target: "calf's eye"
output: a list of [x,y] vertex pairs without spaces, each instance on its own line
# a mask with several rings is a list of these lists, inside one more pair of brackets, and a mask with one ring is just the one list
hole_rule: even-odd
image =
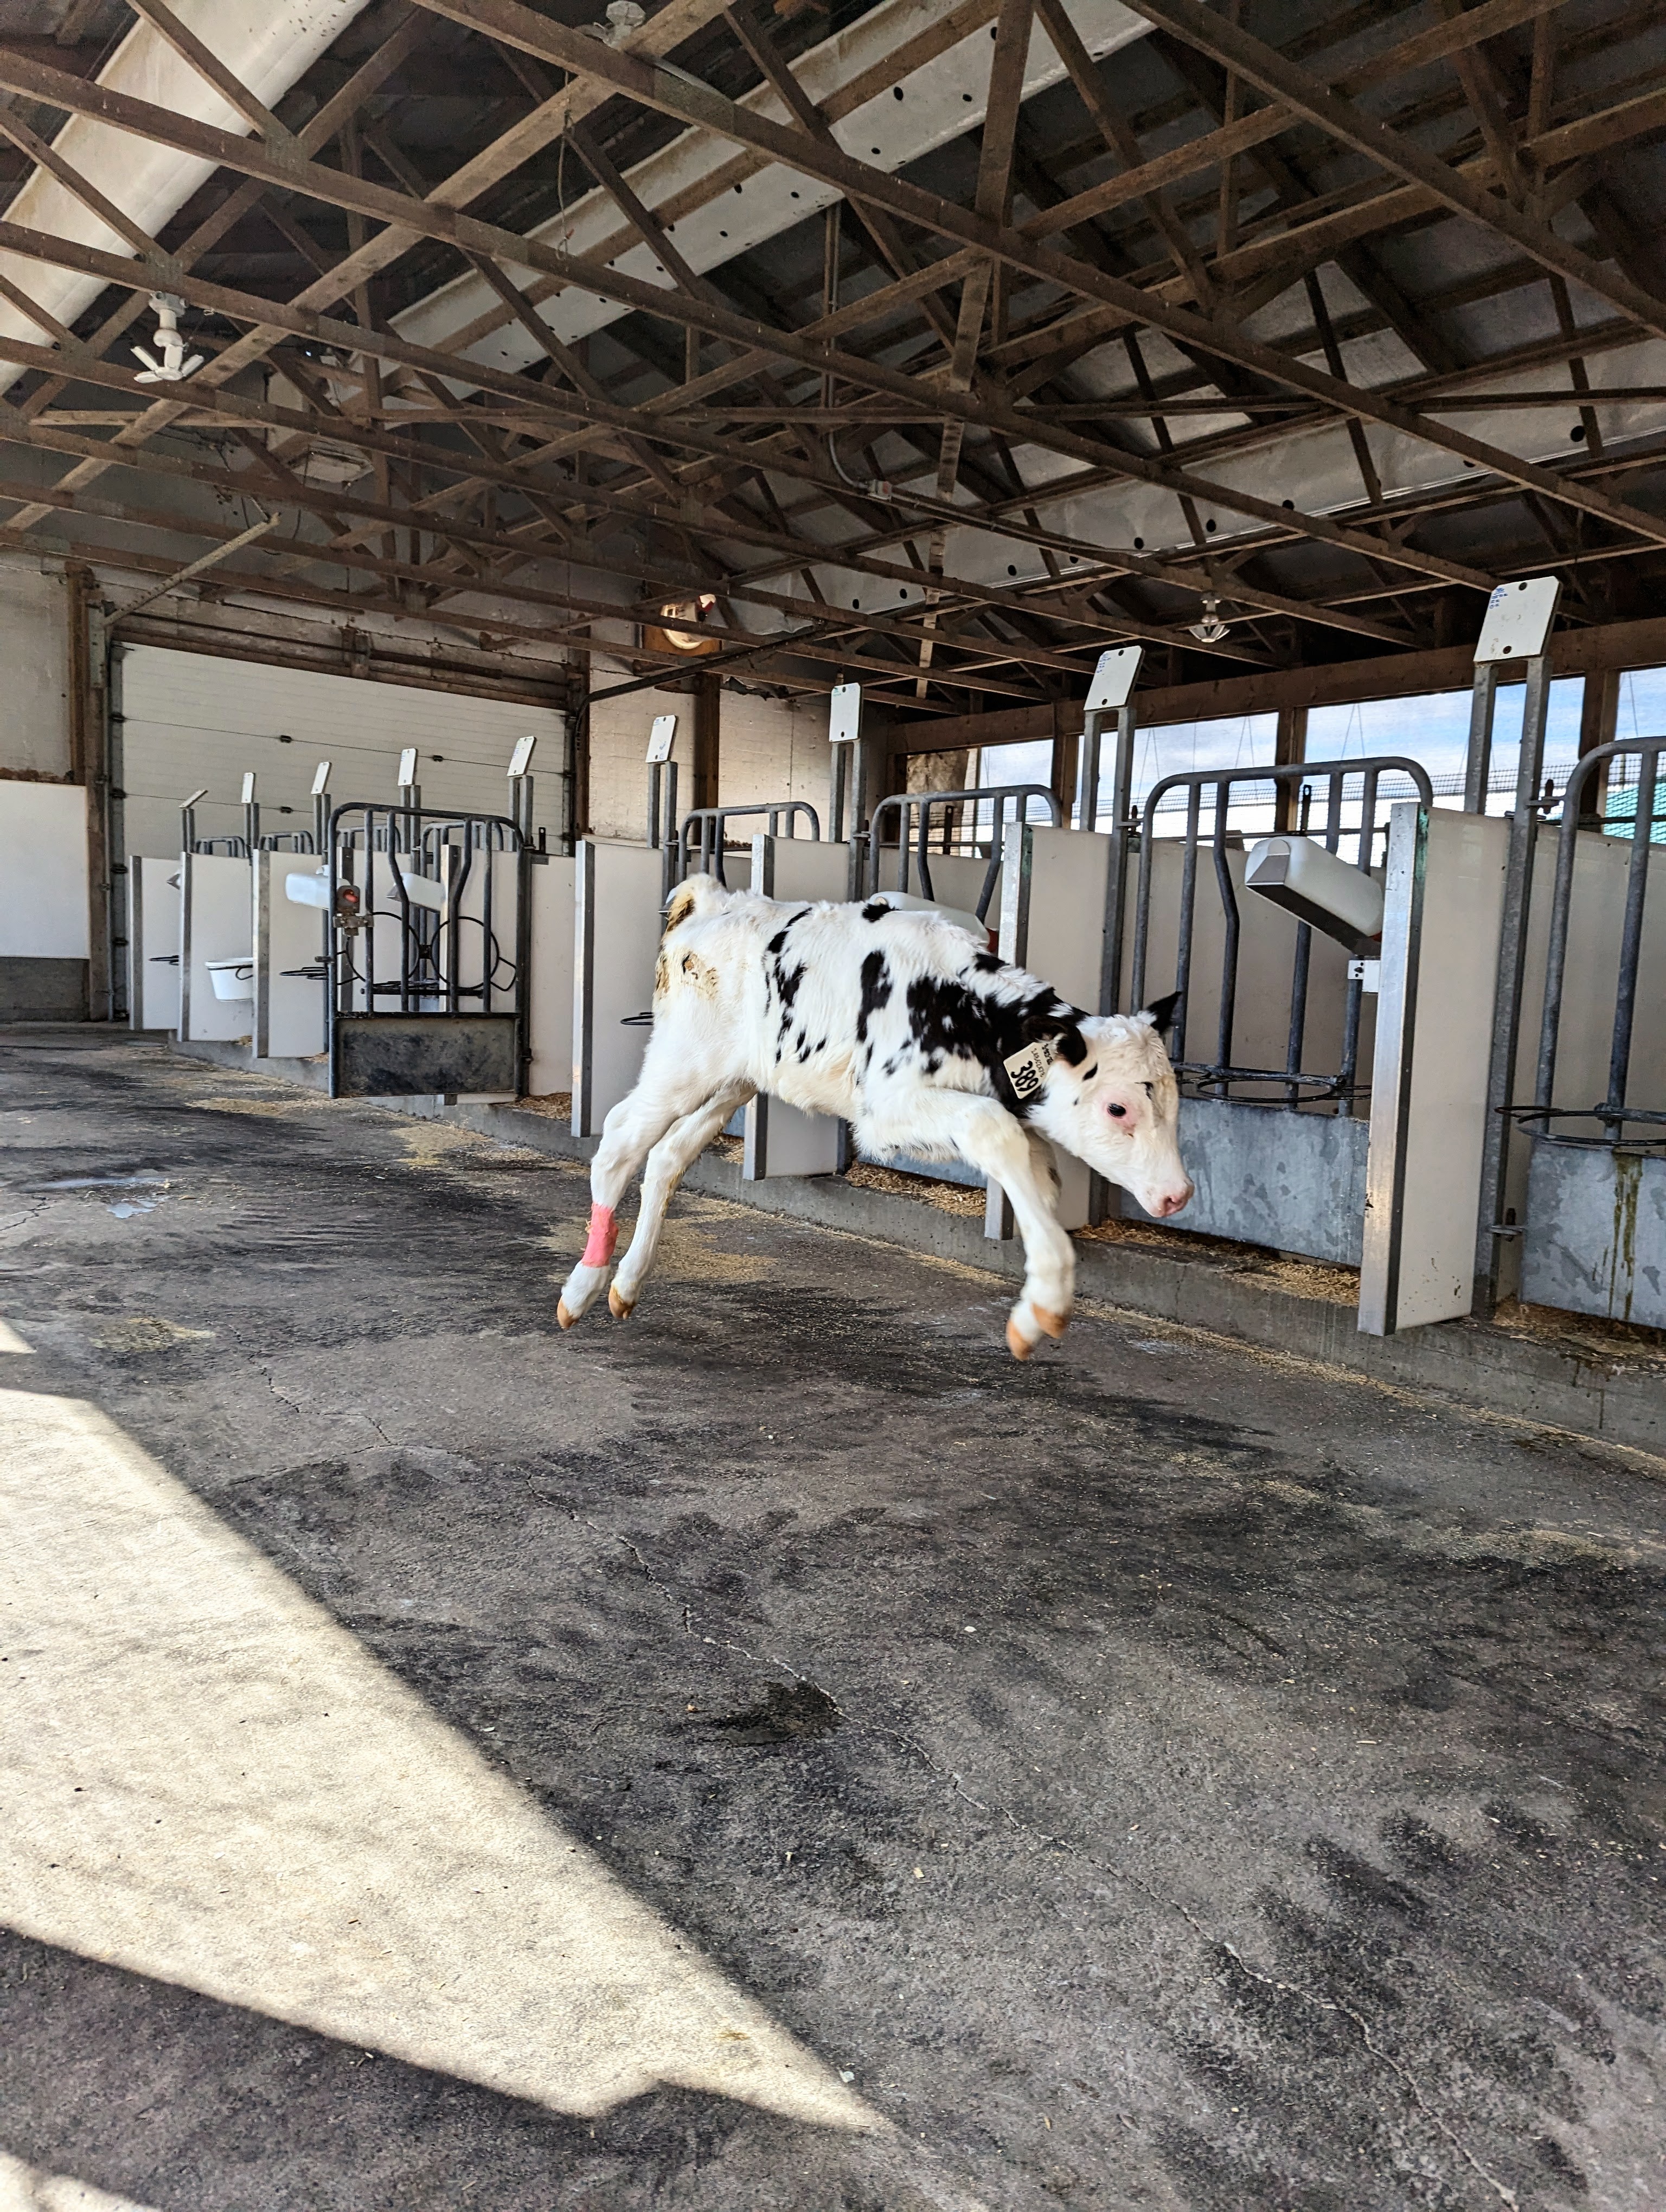
[[1108,1113],[1114,1118],[1121,1119],[1126,1117],[1127,1108],[1120,1103],[1110,1103],[1107,1109]]
[[1094,1066],[1085,1070],[1080,1079],[1085,1083],[1092,1079],[1097,1074],[1097,1062]]

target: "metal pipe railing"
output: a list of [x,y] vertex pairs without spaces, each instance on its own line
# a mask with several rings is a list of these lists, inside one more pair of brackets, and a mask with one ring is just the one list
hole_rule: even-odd
[[1045,785],[1025,783],[942,792],[891,794],[874,806],[867,834],[866,878],[860,889],[864,896],[880,890],[884,823],[893,810],[897,817],[897,890],[909,894],[910,849],[909,810],[916,810],[918,818],[912,834],[912,856],[918,872],[921,895],[930,900],[936,896],[931,874],[928,845],[932,812],[946,809],[992,801],[991,849],[976,910],[980,920],[985,920],[1000,872],[1007,809],[1012,805],[1016,820],[1028,819],[1028,801],[1037,799],[1045,806],[1051,826],[1062,827],[1064,811],[1055,793]]
[[693,810],[684,817],[677,839],[677,881],[689,875],[695,834],[697,830],[700,857],[697,872],[714,873],[720,883],[726,884],[724,856],[727,824],[733,819],[766,817],[766,833],[773,837],[781,835],[780,825],[784,819],[789,841],[797,836],[793,823],[800,814],[807,817],[811,826],[808,842],[821,842],[821,821],[816,808],[806,800],[783,799]]
[[[1334,1073],[1316,1076],[1304,1071],[1312,931],[1309,924],[1297,923],[1292,957],[1286,1068],[1280,1072],[1237,1066],[1233,1060],[1242,917],[1229,860],[1229,825],[1235,790],[1256,784],[1300,787],[1299,834],[1306,834],[1315,787],[1326,784],[1324,848],[1337,854],[1347,835],[1357,837],[1356,866],[1370,873],[1377,837],[1387,824],[1379,819],[1381,778],[1392,772],[1407,777],[1424,807],[1432,804],[1431,780],[1420,764],[1402,757],[1381,756],[1359,760],[1302,763],[1180,772],[1159,781],[1146,796],[1143,818],[1130,996],[1134,1005],[1146,1003],[1153,860],[1158,845],[1183,844],[1174,988],[1181,994],[1172,1037],[1176,1068],[1224,1096],[1232,1083],[1280,1084],[1291,1108],[1301,1103],[1304,1089],[1353,1107],[1358,1087],[1358,1054],[1363,985],[1351,978],[1344,1005],[1339,1066]],[[1203,796],[1207,789],[1214,794],[1209,842],[1224,921],[1215,1054],[1207,1061],[1188,1060],[1189,1014],[1195,937],[1199,848],[1203,837]],[[1185,793],[1185,825],[1179,840],[1154,838],[1152,829],[1162,802],[1170,791]],[[1347,786],[1359,783],[1359,821],[1353,832],[1345,826]]]
[[[1656,810],[1666,735],[1613,741],[1586,754],[1573,769],[1564,788],[1547,945],[1545,986],[1533,1103],[1523,1116],[1547,1134],[1554,1118],[1593,1119],[1603,1125],[1605,1143],[1615,1141],[1627,1122],[1666,1125],[1666,1110],[1629,1106],[1626,1100],[1636,1019],[1642,946],[1655,830],[1666,821]],[[1554,1103],[1583,793],[1590,779],[1621,757],[1636,757],[1639,769],[1618,957],[1606,1097],[1591,1109],[1557,1107]]]

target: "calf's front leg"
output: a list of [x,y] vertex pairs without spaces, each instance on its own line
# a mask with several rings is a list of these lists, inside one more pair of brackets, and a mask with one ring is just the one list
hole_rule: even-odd
[[1028,1359],[1043,1336],[1063,1337],[1073,1304],[1074,1248],[1056,1217],[1056,1183],[1049,1152],[1032,1141],[1031,1131],[991,1097],[937,1091],[910,1104],[906,1125],[892,1130],[873,1127],[863,1133],[903,1149],[945,1145],[1000,1185],[1010,1201],[1025,1253],[1026,1268],[1021,1298],[1010,1312],[1006,1332],[1009,1349],[1017,1359]]

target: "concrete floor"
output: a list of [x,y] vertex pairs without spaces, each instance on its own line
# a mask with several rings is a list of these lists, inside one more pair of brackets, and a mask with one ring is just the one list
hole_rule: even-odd
[[1292,2212],[1664,2204],[1660,1671],[1666,1507],[1662,1464],[1098,1311],[1027,1368],[1003,1350],[1004,1290],[987,1278],[704,1199],[679,1201],[660,1268],[633,1322],[555,1329],[555,1285],[582,1240],[587,1187],[569,1164],[192,1065],[100,1033],[36,1030],[0,1042],[0,2205],[282,2212],[679,2207],[714,2212],[1127,2206]]

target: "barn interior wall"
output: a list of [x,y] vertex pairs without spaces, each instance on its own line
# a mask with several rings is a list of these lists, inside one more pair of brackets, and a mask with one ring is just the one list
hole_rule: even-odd
[[[725,688],[721,694],[719,803],[727,806],[789,798],[808,800],[825,824],[830,754],[825,699],[787,701]],[[660,714],[673,714],[678,717],[673,757],[679,767],[679,811],[686,812],[691,801],[695,702],[688,690],[630,691],[615,698],[593,697],[589,715],[589,832],[601,841],[641,842],[645,835],[648,780],[645,758],[652,722]],[[596,665],[592,686],[600,693],[624,675]]]
[[0,776],[66,781],[72,771],[68,690],[68,588],[61,568],[53,573],[37,560],[0,556],[0,646],[3,652],[4,682],[0,684]]
[[85,805],[80,791],[50,787],[68,786],[74,767],[69,690],[69,588],[61,568],[24,556],[0,557],[0,1022],[80,1019],[87,1012],[88,986],[88,843]]

